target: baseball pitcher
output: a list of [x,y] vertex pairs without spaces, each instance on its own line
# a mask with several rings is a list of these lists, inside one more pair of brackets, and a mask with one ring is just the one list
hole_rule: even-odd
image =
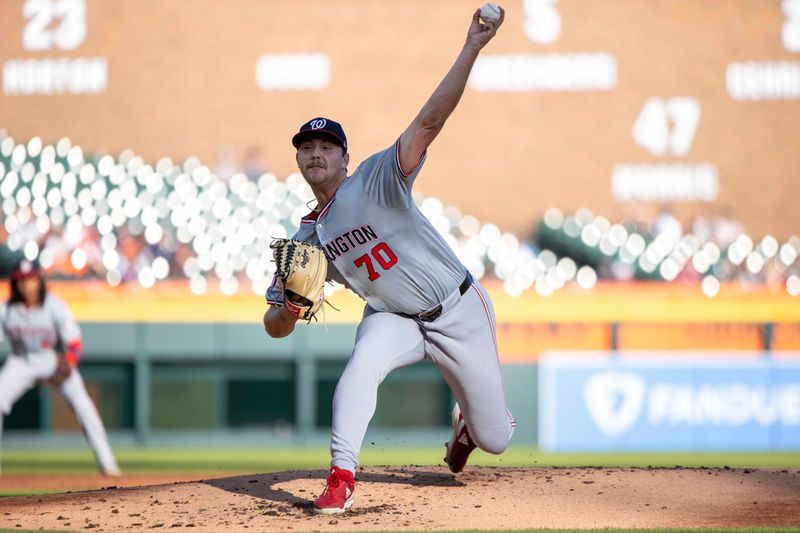
[[516,423],[507,408],[496,343],[495,322],[492,304],[487,294],[412,201],[412,187],[425,161],[427,150],[458,103],[472,67],[481,49],[493,38],[504,19],[502,9],[498,19],[481,22],[479,9],[474,12],[464,45],[455,62],[414,120],[392,145],[366,159],[348,176],[349,155],[347,139],[341,124],[321,116],[304,123],[292,139],[298,167],[314,193],[318,206],[303,219],[294,238],[272,244],[278,271],[265,297],[270,305],[263,319],[268,335],[278,338],[291,334],[298,319],[309,320],[322,305],[324,280],[331,279],[343,283],[367,302],[358,328],[353,352],[335,390],[333,405],[331,468],[324,490],[314,503],[317,513],[342,513],[352,505],[355,486],[354,474],[362,441],[375,410],[379,383],[393,370],[430,358],[438,367],[457,400],[452,413],[453,434],[446,446],[445,460],[453,472],[461,472],[475,446],[495,455],[504,452]]

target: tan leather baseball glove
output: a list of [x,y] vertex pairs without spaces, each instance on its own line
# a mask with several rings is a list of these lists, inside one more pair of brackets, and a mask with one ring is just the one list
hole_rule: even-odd
[[324,285],[327,273],[327,260],[322,249],[315,245],[292,239],[276,239],[271,245],[276,266],[277,275],[284,293],[284,307],[299,318],[310,321],[322,306],[324,298]]

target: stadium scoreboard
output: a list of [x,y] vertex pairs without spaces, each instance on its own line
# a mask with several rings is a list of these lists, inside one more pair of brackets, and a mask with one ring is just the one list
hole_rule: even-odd
[[[505,4],[506,25],[477,60],[461,105],[432,149],[420,190],[505,229],[525,234],[547,206],[569,210],[584,206],[615,220],[634,213],[634,206],[671,204],[678,213],[730,209],[751,233],[786,237],[800,226],[800,80],[800,0],[512,0]],[[330,115],[343,123],[352,141],[353,160],[358,161],[394,142],[444,74],[463,41],[473,5],[459,0],[343,1],[336,4],[315,0],[288,9],[273,2],[42,0],[8,0],[0,3],[1,127],[19,142],[37,136],[50,143],[65,135],[89,153],[131,149],[151,163],[166,155],[179,162],[194,154],[212,168],[222,145],[261,147],[273,172],[282,177],[296,170],[289,137],[310,115]],[[495,189],[502,201],[489,204],[463,182]],[[408,13],[431,13],[410,21]]]

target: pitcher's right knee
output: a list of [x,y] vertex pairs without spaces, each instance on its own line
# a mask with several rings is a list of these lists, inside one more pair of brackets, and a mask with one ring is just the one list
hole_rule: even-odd
[[470,436],[475,444],[482,450],[488,453],[497,455],[503,453],[506,449],[510,441],[516,426],[516,423],[510,413],[508,413],[508,419],[505,425],[490,427],[481,427],[470,424],[469,426]]

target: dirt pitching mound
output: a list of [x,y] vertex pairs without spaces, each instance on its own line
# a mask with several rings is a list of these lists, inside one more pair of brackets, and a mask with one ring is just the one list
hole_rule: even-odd
[[[241,472],[229,472],[217,470],[213,472],[176,472],[154,473],[135,473],[116,478],[103,476],[99,474],[68,473],[58,474],[6,474],[0,475],[0,493],[19,493],[48,491],[49,492],[73,492],[103,489],[113,484],[114,488],[129,487],[138,487],[148,485],[159,485],[187,481],[195,481],[201,478],[214,478],[241,474]],[[4,506],[0,502],[0,510]]]
[[354,508],[339,516],[314,515],[310,501],[322,490],[326,471],[291,471],[138,487],[112,487],[93,491],[0,499],[0,528],[8,528],[111,531],[168,528],[195,531],[282,531],[431,530],[551,528],[608,528],[800,526],[800,471],[767,469],[557,468],[501,468],[473,467],[456,476],[443,467],[370,467],[358,471]]

